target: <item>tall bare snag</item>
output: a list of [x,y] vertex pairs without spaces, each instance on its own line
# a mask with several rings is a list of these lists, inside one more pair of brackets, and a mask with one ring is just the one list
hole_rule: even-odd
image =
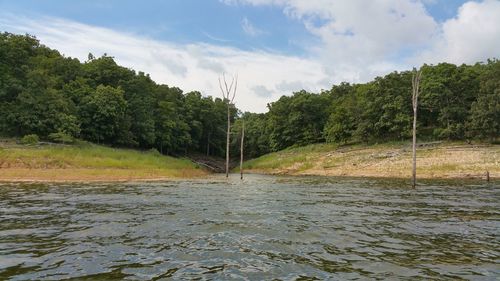
[[412,178],[412,187],[415,188],[416,186],[416,134],[417,116],[418,98],[420,91],[419,89],[422,72],[419,70],[414,69],[414,72],[412,78],[412,96],[413,118],[413,138],[412,147],[413,155]]
[[225,164],[226,177],[228,177],[229,171],[229,156],[230,136],[230,132],[231,126],[230,122],[231,112],[230,110],[234,100],[236,93],[238,81],[238,75],[232,77],[231,82],[229,86],[226,80],[225,73],[222,76],[222,82],[220,76],[218,80],[221,92],[222,93],[224,102],[226,102],[227,106],[227,136],[226,141],[227,139],[226,148],[226,166]]
[[242,132],[241,136],[240,151],[240,179],[243,179],[243,169],[244,151],[244,146],[245,128],[245,124],[243,120],[242,125]]

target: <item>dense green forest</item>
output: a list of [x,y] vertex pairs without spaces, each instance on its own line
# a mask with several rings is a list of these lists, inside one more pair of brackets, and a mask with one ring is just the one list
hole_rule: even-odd
[[[155,148],[165,154],[208,153],[215,156],[223,156],[225,148],[226,106],[222,99],[202,96],[198,91],[185,93],[179,88],[155,83],[148,75],[117,65],[112,56],[104,55],[95,59],[90,53],[86,62],[63,56],[57,51],[44,46],[33,36],[2,33],[0,37],[0,135],[7,137],[20,137],[36,133],[41,139],[51,140],[76,138],[107,145],[145,149]],[[269,110],[266,114],[242,113],[233,107],[233,155],[238,155],[238,137],[243,120],[245,124],[245,148],[247,157],[254,157],[289,147],[321,142],[348,143],[405,140],[410,138],[412,114],[411,101],[411,71],[391,73],[364,84],[341,83],[319,93],[310,93],[303,90],[283,97],[267,106]],[[484,63],[457,66],[452,64],[424,65],[418,116],[418,138],[424,140],[462,140],[476,139],[496,141],[500,133],[500,60],[494,59]]]
[[34,37],[2,33],[0,37],[0,134],[9,137],[20,137],[30,134],[36,134],[42,139],[48,139],[52,136],[64,135],[97,143],[123,147],[132,147],[144,149],[155,148],[165,154],[181,155],[187,153],[208,151],[212,155],[223,155],[225,148],[225,130],[227,119],[227,108],[223,100],[204,97],[198,92],[183,93],[181,89],[155,83],[148,75],[117,65],[112,57],[105,55],[95,59],[90,53],[88,60],[83,63],[76,59],[65,57],[58,52],[43,45]]
[[[247,155],[252,157],[294,146],[299,146],[321,142],[344,144],[349,143],[374,143],[410,140],[413,115],[411,97],[411,85],[412,71],[391,73],[367,83],[359,84],[342,83],[320,93],[310,93],[302,90],[290,96],[282,96],[279,100],[268,105],[269,110],[266,114],[244,113],[236,122],[236,132],[244,119],[246,128],[245,138]],[[436,140],[477,140],[496,142],[500,134],[500,61],[496,59],[472,65],[457,65],[446,63],[422,66],[421,93],[419,99],[417,131],[419,140],[429,141]]]

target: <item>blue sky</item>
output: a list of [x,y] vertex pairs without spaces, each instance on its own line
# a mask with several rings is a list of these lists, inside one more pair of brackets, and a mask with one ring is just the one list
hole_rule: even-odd
[[[181,43],[202,42],[228,45],[243,49],[265,49],[283,53],[303,55],[305,51],[302,45],[309,41],[314,41],[315,37],[309,33],[300,21],[287,17],[283,12],[283,7],[277,6],[228,5],[220,1],[212,0],[170,0],[166,1],[158,0],[141,1],[133,0],[78,0],[74,1],[60,0],[27,0],[15,1],[0,0],[0,7],[4,12],[31,17],[48,16],[69,19],[82,23],[135,33],[158,39]],[[457,10],[466,0],[440,0],[424,2],[429,13],[438,21],[443,21],[456,15]],[[256,36],[246,33],[242,25],[244,20],[263,33]]]
[[116,0],[101,1],[27,0],[12,1],[0,0],[0,31],[34,34],[45,44],[67,55],[84,60],[88,51],[100,56],[104,52],[114,56],[123,65],[150,73],[155,80],[189,90],[198,90],[207,95],[219,95],[216,85],[218,72],[239,73],[242,84],[239,106],[246,110],[261,112],[266,111],[266,104],[284,94],[303,89],[318,91],[341,81],[362,82],[395,70],[403,70],[425,63],[451,62],[456,63],[468,63],[499,56],[499,30],[500,6],[497,0],[474,1],[458,0],[205,0],[152,0],[148,1]]
[[[227,5],[219,1],[181,0],[170,0],[166,1],[152,0],[143,5],[141,1],[121,0],[102,1],[95,0],[81,1],[45,0],[9,1],[1,0],[0,5],[3,11],[18,15],[22,15],[30,17],[49,16],[74,20],[82,23],[135,33],[161,40],[173,41],[179,43],[202,42],[228,45],[243,49],[269,49],[284,53],[303,54],[303,48],[296,42],[315,39],[307,32],[301,22],[289,18],[284,15],[280,7],[272,6],[263,6],[257,7],[233,5]],[[246,33],[242,25],[245,20],[257,30],[263,31],[257,36]]]

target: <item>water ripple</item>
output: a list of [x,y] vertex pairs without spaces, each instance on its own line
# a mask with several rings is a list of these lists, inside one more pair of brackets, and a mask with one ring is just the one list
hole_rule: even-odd
[[431,280],[494,280],[500,277],[500,255],[499,248],[500,212],[498,187],[494,183],[435,181],[426,182],[416,190],[408,189],[406,182],[398,180],[341,179],[314,177],[293,178],[289,177],[249,176],[243,181],[214,177],[207,180],[179,181],[165,183],[95,184],[0,184],[0,279],[13,280],[65,279],[69,278],[150,280],[177,279],[230,279],[253,280],[271,279],[292,280],[414,279]]

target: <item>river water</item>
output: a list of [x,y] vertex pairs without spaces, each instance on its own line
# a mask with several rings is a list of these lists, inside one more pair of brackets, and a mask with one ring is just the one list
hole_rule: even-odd
[[303,280],[326,279],[340,280],[363,279],[398,280],[498,280],[500,273],[500,196],[498,183],[433,181],[423,183],[416,189],[408,188],[409,181],[325,178],[317,177],[281,177],[250,175],[243,181],[215,176],[210,179],[151,183],[77,184],[32,184],[0,183],[0,280],[48,280],[74,278],[81,280],[165,280],[170,279]]

